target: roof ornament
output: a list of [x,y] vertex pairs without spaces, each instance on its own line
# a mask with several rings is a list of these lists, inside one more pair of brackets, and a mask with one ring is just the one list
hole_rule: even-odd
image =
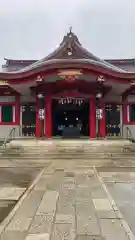
[[100,84],[103,84],[101,83],[105,82],[105,77],[103,75],[99,75],[97,78],[97,82]]
[[73,33],[72,28],[72,26],[69,27],[69,32],[66,32],[68,33],[64,36],[63,40],[60,45],[62,45],[62,44],[67,42],[68,43],[70,44],[68,45],[73,45],[73,42],[77,42],[81,45],[79,41],[77,36]]
[[36,82],[42,82],[43,80],[41,76],[39,74],[36,79]]
[[69,27],[69,32],[72,33],[72,26]]
[[72,30],[72,26],[70,26],[69,29],[69,37],[72,37],[73,33]]

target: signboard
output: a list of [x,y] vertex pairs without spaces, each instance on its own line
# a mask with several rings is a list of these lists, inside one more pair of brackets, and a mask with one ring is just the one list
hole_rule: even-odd
[[100,120],[103,118],[103,110],[101,109],[96,109],[96,118]]
[[44,120],[44,109],[39,109],[38,116],[38,117],[40,120]]

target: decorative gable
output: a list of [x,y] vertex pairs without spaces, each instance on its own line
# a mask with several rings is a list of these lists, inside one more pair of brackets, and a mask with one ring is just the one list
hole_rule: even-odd
[[81,43],[80,43],[78,38],[72,31],[72,29],[70,29],[69,34],[68,32],[66,36],[64,36],[63,40],[60,45],[59,48],[46,58],[45,59],[45,60],[58,59],[81,59],[85,58],[86,59],[99,60],[99,59],[89,52],[82,47]]

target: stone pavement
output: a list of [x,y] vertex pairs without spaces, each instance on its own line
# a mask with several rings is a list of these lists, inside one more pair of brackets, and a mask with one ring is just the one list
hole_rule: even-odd
[[[135,159],[134,152],[123,152],[123,143],[128,144],[120,141],[112,143],[112,141],[80,141],[42,141],[43,147],[38,141],[32,142],[33,146],[27,146],[28,142],[24,141],[25,149],[9,151],[8,154],[2,155],[0,162],[0,210],[3,203],[6,206],[9,202],[15,206],[5,220],[0,222],[0,240],[68,240],[122,240],[135,239],[135,226],[134,222],[135,210],[134,200],[135,194],[134,190],[135,186]],[[115,147],[111,147],[114,143]]]
[[[2,240],[7,240],[11,239],[18,240],[68,240],[128,240],[129,238],[129,232],[127,235],[128,227],[126,229],[118,209],[115,209],[114,206],[110,200],[98,173],[95,168],[75,168],[77,169],[58,168],[52,164],[46,168],[44,170],[39,180],[35,185],[30,193],[26,197],[5,228],[1,233],[0,238]],[[134,237],[131,231],[132,239]]]
[[135,236],[135,220],[134,222],[135,216],[135,173],[134,171],[133,173],[131,168],[130,172],[100,172],[100,177],[101,175],[108,189],[116,203],[124,217],[128,223],[131,229]]

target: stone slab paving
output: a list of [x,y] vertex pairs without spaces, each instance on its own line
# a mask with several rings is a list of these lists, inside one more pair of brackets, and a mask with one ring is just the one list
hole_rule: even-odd
[[[100,172],[102,178],[118,205],[121,199],[117,200],[116,196],[123,195],[121,187],[118,187],[117,193],[113,194],[109,188],[108,184],[112,184],[112,180],[121,183],[126,181],[130,182],[135,180],[135,171],[127,170],[131,173],[128,176],[123,173],[123,170],[119,170],[120,174],[115,169],[112,174],[110,167],[123,166],[130,166],[135,165],[135,161],[129,161],[117,159],[104,159],[104,157],[96,159],[87,159],[85,152],[89,153],[88,144],[84,141],[77,141],[74,147],[72,142],[70,144],[70,148],[66,146],[67,142],[65,141],[55,144],[55,149],[52,143],[49,148],[51,152],[55,150],[55,159],[53,159],[43,156],[39,158],[21,158],[16,161],[9,161],[5,160],[1,161],[2,166],[10,166],[14,167],[14,172],[18,172],[13,183],[16,183],[16,179],[24,179],[18,183],[20,184],[14,184],[10,183],[13,175],[12,170],[5,170],[11,174],[8,183],[4,182],[4,185],[0,186],[0,190],[3,188],[26,188],[25,175],[22,170],[17,169],[16,167],[33,167],[33,169],[38,170],[38,167],[43,167],[47,166],[46,170],[32,190],[23,201],[21,205],[3,231],[0,236],[0,240],[7,240],[11,239],[18,240],[84,240],[112,240],[116,239],[129,240],[126,230],[123,224],[123,218],[117,209],[114,210],[112,203],[108,197],[101,182],[97,176],[93,167],[94,166],[103,167],[107,170]],[[34,178],[34,174],[29,176],[29,168],[26,173],[26,180],[31,180]],[[123,186],[123,188],[129,189],[128,193],[129,197],[132,191],[132,187]],[[132,217],[134,214],[134,208],[132,208]],[[126,216],[125,218],[129,225],[129,222]],[[61,144],[64,146],[61,150]],[[18,196],[16,192],[16,197],[18,200]],[[23,175],[20,176],[21,170]],[[66,158],[66,154],[70,155]],[[135,222],[133,218],[131,222]],[[1,174],[0,179],[2,180]]]
[[100,174],[104,180],[105,183],[108,189],[116,203],[127,222],[130,228],[135,235],[135,172],[112,172],[108,173],[104,172],[101,172]]
[[107,198],[101,198],[103,199],[97,198],[99,199],[92,199],[96,210],[99,211],[112,211],[113,209],[110,202]]
[[85,236],[79,235],[81,236],[76,236],[78,237],[74,240],[106,240],[100,236]]
[[41,177],[34,188],[26,198],[1,235],[0,239],[4,240],[8,240],[10,235],[15,240],[21,239],[22,240],[79,240],[112,240],[117,239],[124,240],[128,240],[128,237],[124,228],[121,222],[113,208],[93,168],[77,170],[71,169],[69,170],[64,169],[53,169],[53,163]]
[[0,200],[18,200],[22,194],[23,194],[26,189],[26,188],[11,187],[2,187],[4,188],[0,189]]
[[4,234],[3,233],[0,237],[0,240],[13,240],[11,239],[16,240],[24,240],[26,238],[27,234],[28,233],[21,231],[23,232],[19,231],[5,231]]
[[26,240],[49,240],[49,234],[29,234],[26,238]]
[[102,219],[100,220],[101,232],[102,236],[104,236],[105,240],[113,240],[117,239],[121,240],[125,240],[129,239],[123,228],[123,227],[119,219],[112,220],[110,219]]

